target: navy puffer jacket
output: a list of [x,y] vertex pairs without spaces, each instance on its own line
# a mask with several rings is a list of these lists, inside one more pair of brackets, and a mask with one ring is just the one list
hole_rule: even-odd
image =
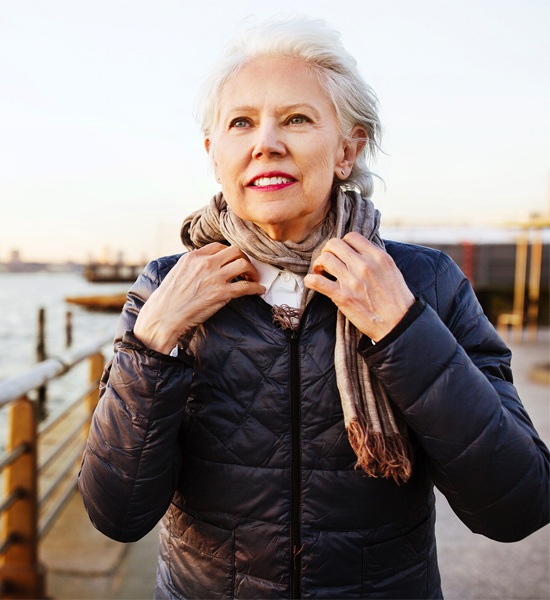
[[388,242],[387,247],[417,300],[400,324],[375,347],[365,338],[358,349],[408,423],[414,447],[413,477],[405,484],[367,477],[354,467],[355,458],[347,440],[335,378],[333,353],[336,311],[330,299],[316,293],[295,334],[283,331],[271,321],[271,307],[258,297],[236,298],[197,329],[177,359],[146,349],[131,333],[138,311],[178,259],[177,255],[152,262],[130,291],[121,319],[114,358],[106,370],[80,474],[80,489],[92,521],[104,534],[121,541],[138,540],[162,518],[156,595],[165,598],[441,598],[434,532],[434,482],[445,495],[458,516],[474,531],[503,542],[521,539],[548,522],[549,453],[536,433],[511,383],[510,353],[483,314],[467,280],[447,255],[421,247]]

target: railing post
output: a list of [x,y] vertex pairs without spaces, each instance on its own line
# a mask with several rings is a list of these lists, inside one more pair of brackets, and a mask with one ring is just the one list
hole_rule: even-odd
[[25,396],[11,403],[9,407],[8,441],[7,446],[8,451],[14,450],[22,446],[26,447],[26,452],[4,470],[4,484],[7,496],[14,493],[19,495],[18,499],[2,516],[2,529],[3,537],[14,541],[0,558],[0,578],[3,584],[3,599],[44,599],[44,570],[38,559],[37,452],[37,430],[36,405]]
[[72,346],[73,338],[72,331],[73,333],[72,315],[72,311],[66,311],[65,320],[65,329],[66,347],[68,348]]
[[[99,381],[102,375],[105,363],[105,359],[102,353],[98,352],[89,357],[89,383],[93,385]],[[84,428],[83,434],[85,440],[87,439],[92,417],[98,403],[99,397],[99,392],[97,387],[87,394],[85,401],[86,410],[90,418]]]
[[[36,352],[36,357],[38,363],[47,359],[46,338],[46,314],[44,308],[40,308],[38,315],[38,328]],[[47,385],[43,385],[37,388],[38,416],[40,421],[44,420],[47,416]]]

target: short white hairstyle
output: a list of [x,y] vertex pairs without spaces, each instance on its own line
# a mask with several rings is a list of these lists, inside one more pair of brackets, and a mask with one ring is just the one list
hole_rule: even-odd
[[356,61],[343,47],[339,33],[329,28],[322,19],[290,18],[285,20],[269,21],[249,28],[231,42],[225,49],[202,88],[197,105],[197,116],[205,137],[210,138],[217,123],[218,100],[225,85],[244,64],[260,57],[287,57],[301,60],[312,67],[312,71],[326,90],[334,105],[342,134],[346,139],[356,125],[366,131],[365,145],[346,181],[335,179],[334,184],[359,189],[362,195],[369,197],[373,194],[373,174],[367,166],[367,160],[372,159],[380,147],[381,125],[378,114],[378,101],[376,95],[360,75]]

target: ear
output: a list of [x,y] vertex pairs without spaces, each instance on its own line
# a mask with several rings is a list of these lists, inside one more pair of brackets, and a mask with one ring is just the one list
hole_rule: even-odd
[[342,150],[340,159],[335,166],[335,174],[338,179],[344,180],[349,176],[358,156],[365,146],[367,141],[367,133],[361,126],[357,125],[351,130],[350,135],[345,138],[342,142]]
[[211,164],[214,170],[214,174],[217,182],[220,183],[220,177],[218,171],[217,164],[214,158],[212,150],[212,143],[210,137],[205,137],[204,142],[204,147],[206,151],[209,156]]

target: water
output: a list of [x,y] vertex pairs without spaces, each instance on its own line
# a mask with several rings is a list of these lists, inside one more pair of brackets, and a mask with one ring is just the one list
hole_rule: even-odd
[[[0,273],[0,380],[22,373],[36,363],[36,351],[38,328],[38,313],[40,308],[44,308],[46,313],[46,349],[48,356],[52,357],[66,350],[65,341],[65,329],[66,311],[72,311],[73,347],[114,332],[118,318],[117,314],[88,311],[75,305],[67,304],[64,299],[69,296],[110,294],[127,291],[129,284],[89,284],[80,273],[41,273]],[[60,410],[84,391],[87,381],[87,365],[86,360],[60,379],[49,384],[47,408],[51,415]],[[6,411],[0,409],[0,451],[4,444]],[[109,347],[105,349],[107,358],[112,353]]]

